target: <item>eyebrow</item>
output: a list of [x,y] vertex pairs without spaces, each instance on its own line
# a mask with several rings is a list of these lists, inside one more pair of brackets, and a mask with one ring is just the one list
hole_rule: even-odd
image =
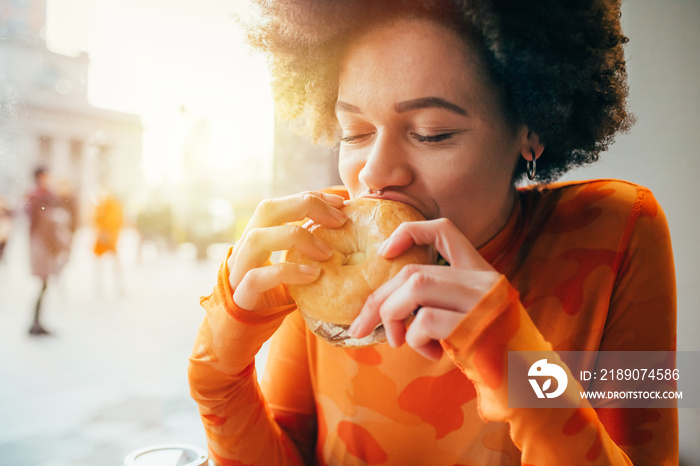
[[442,108],[465,117],[468,113],[461,107],[440,97],[425,97],[423,98],[415,99],[402,102],[395,104],[394,108],[397,113],[400,113],[413,110],[433,107]]
[[363,113],[360,108],[356,106],[343,101],[337,101],[335,105],[335,108],[336,112],[341,111],[358,114],[363,114]]
[[[441,108],[463,116],[467,116],[467,112],[461,107],[440,97],[425,97],[423,98],[415,99],[397,103],[394,105],[394,109],[397,113],[401,113],[413,110],[425,108]],[[362,110],[357,106],[348,103],[343,101],[337,101],[335,105],[336,112],[340,111],[357,114],[363,114]]]

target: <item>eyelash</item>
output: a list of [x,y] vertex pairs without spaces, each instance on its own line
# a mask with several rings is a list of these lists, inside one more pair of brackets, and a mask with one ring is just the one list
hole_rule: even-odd
[[[455,133],[451,132],[452,133],[445,133],[432,136],[426,136],[416,133],[410,133],[413,138],[419,142],[433,143],[437,143],[451,138]],[[348,143],[355,142],[367,136],[368,135],[363,134],[361,135],[347,136],[341,137],[341,142]]]
[[411,133],[411,136],[415,139],[420,142],[435,143],[443,141],[451,138],[455,133],[451,132],[452,133],[445,133],[432,136],[426,136],[415,133]]
[[368,135],[361,135],[347,136],[341,137],[341,142],[347,143],[351,143],[356,141]]

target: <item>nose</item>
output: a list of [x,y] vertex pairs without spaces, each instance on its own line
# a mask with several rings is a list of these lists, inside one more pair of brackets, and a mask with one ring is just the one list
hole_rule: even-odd
[[359,181],[370,190],[374,191],[385,190],[394,187],[401,187],[409,185],[413,180],[414,174],[406,153],[402,149],[400,143],[389,136],[390,135],[379,132],[376,139],[367,156],[363,166],[359,173]]

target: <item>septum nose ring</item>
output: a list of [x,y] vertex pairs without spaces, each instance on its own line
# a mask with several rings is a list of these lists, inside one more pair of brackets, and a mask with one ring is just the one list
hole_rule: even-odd
[[380,195],[382,194],[382,190],[381,189],[376,191],[375,191],[371,189],[369,189],[369,193],[370,195],[375,194]]

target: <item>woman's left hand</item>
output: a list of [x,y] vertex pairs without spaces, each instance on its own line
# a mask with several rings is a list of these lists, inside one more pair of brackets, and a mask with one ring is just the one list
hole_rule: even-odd
[[[362,310],[350,328],[350,333],[357,338],[365,337],[381,322],[385,327],[388,343],[393,347],[398,347],[405,343],[427,358],[435,360],[441,356],[442,348],[439,341],[449,336],[463,318],[499,280],[500,274],[488,264],[464,235],[446,218],[436,220],[403,223],[384,243],[378,254],[388,259],[398,256],[414,244],[423,245],[432,244],[450,266],[430,265],[408,265],[369,296]],[[407,328],[404,321],[418,309],[415,318]]]

